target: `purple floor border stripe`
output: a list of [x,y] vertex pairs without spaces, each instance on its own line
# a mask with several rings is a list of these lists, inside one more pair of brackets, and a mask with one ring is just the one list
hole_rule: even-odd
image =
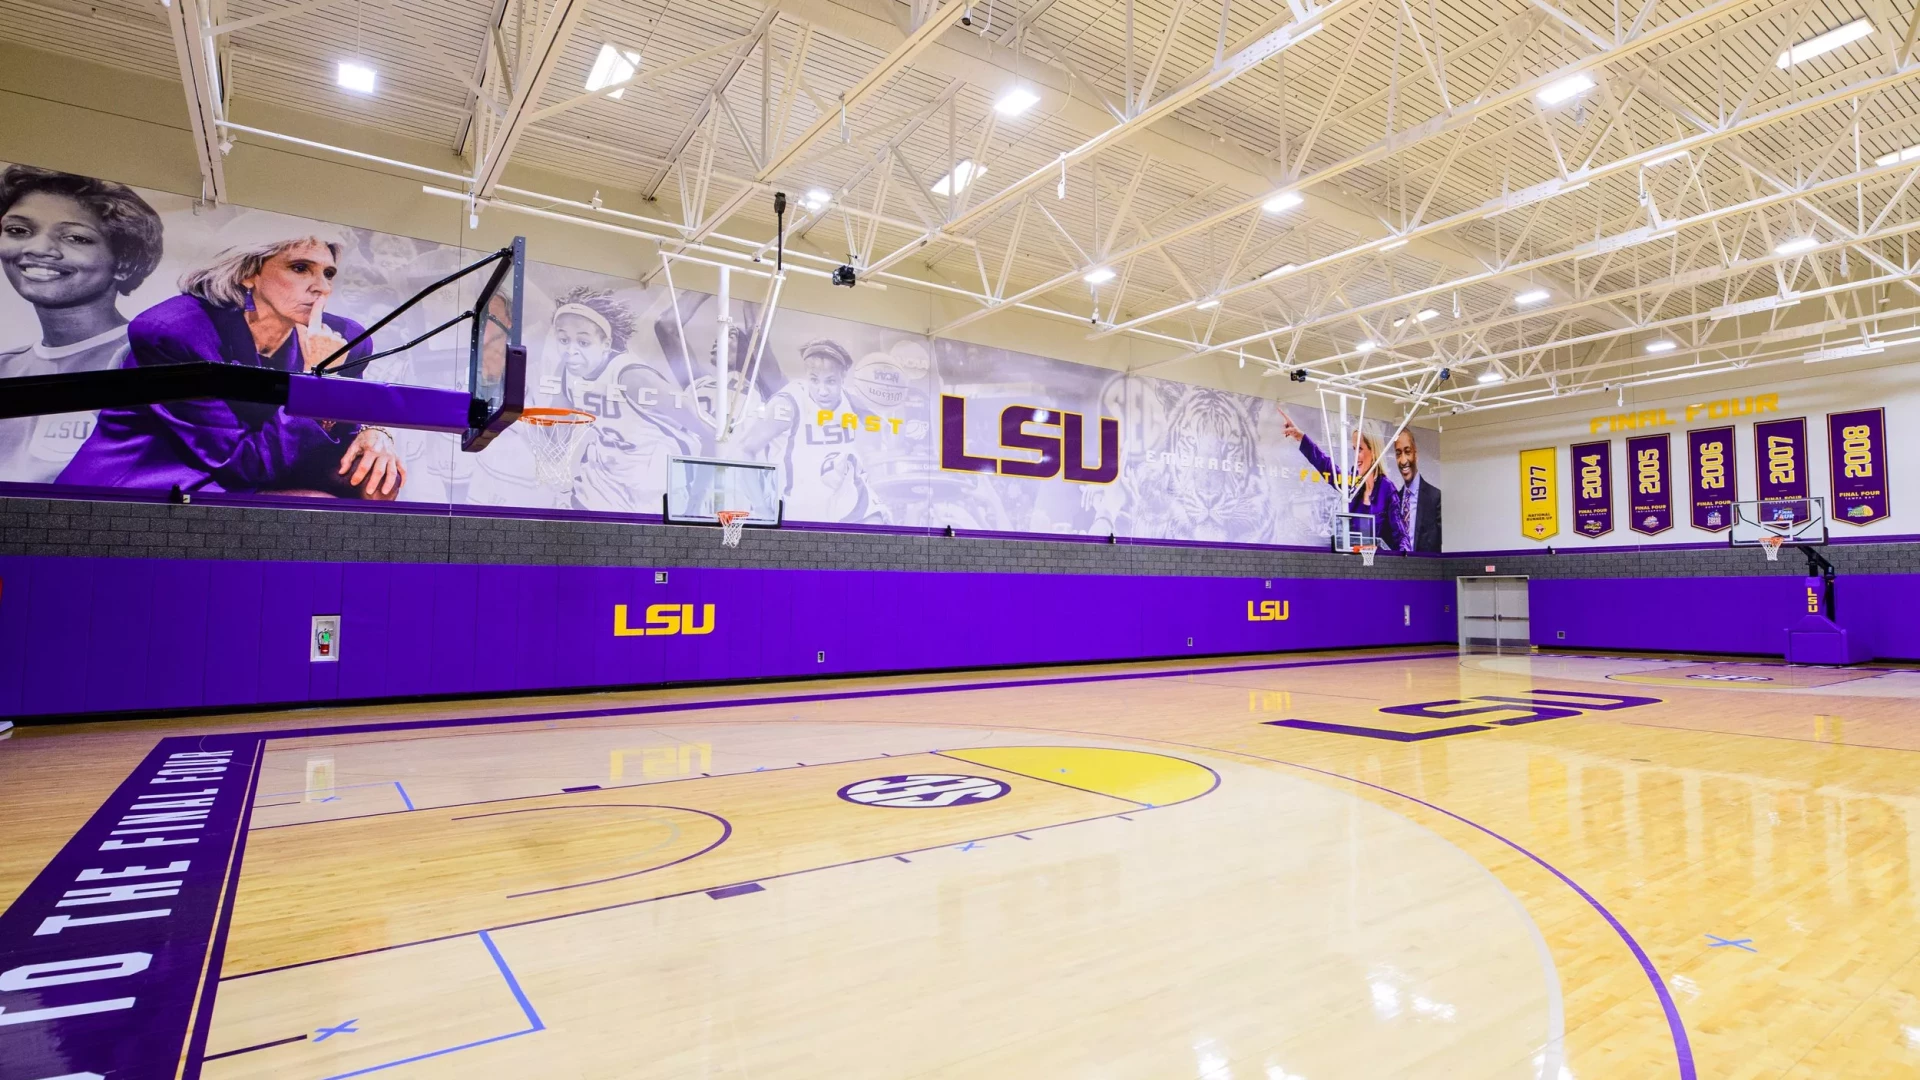
[[215,924],[197,1010],[188,1034],[185,1065],[180,1080],[197,1080],[201,1072],[204,1051],[210,1035],[217,989],[240,880],[240,873],[249,832],[247,827],[257,794],[264,763],[266,739],[260,738],[254,744],[250,773],[237,823],[235,839],[225,884],[225,894]]
[[443,719],[360,724],[260,732],[261,737],[273,740],[445,728],[495,725],[765,705],[775,705],[988,690],[1287,669],[1457,657],[1456,650],[1332,659],[1155,671],[936,685],[932,686],[704,700],[581,710],[568,710]]

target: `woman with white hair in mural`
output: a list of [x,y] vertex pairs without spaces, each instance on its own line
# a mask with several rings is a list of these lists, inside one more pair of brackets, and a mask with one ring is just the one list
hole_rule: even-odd
[[1401,551],[1397,487],[1385,476],[1381,443],[1378,437],[1357,426],[1352,431],[1353,446],[1352,475],[1346,478],[1337,473],[1329,456],[1297,427],[1282,407],[1279,412],[1283,422],[1283,435],[1296,441],[1302,454],[1327,483],[1338,489],[1345,484],[1351,485],[1347,513],[1373,515],[1375,522],[1379,546],[1388,551]]
[[[206,399],[102,410],[95,431],[61,475],[63,484],[323,496],[395,500],[406,476],[392,438],[386,429],[293,416],[280,406]],[[299,235],[228,249],[211,265],[183,275],[180,294],[145,310],[129,325],[130,362],[141,367],[210,361],[296,372],[308,371],[363,330],[359,323],[324,310],[339,270],[340,243],[318,235]],[[352,349],[340,374],[358,378],[373,347],[370,339]]]

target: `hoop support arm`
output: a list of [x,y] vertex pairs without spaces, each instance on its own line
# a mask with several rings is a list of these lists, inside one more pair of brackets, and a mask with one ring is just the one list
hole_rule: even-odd
[[19,377],[0,380],[0,419],[139,406],[194,399],[220,399],[286,407],[291,414],[323,420],[460,433],[485,414],[485,404],[463,391],[314,376],[229,364],[205,362]]

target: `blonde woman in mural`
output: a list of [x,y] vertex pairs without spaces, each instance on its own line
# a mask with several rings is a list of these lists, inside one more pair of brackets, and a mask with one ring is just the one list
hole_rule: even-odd
[[[1388,551],[1401,550],[1397,489],[1385,475],[1380,438],[1358,426],[1353,431],[1353,477],[1347,512],[1374,515],[1380,545]],[[1310,438],[1300,431],[1282,407],[1279,412],[1283,422],[1283,435],[1299,444],[1300,451],[1312,467],[1325,477],[1327,483],[1339,489],[1341,482],[1328,455]]]

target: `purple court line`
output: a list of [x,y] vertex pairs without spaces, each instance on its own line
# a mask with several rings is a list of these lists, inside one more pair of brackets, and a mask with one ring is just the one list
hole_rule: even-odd
[[[241,866],[249,830],[247,824],[253,812],[265,759],[265,739],[255,741],[245,796],[235,820],[235,834],[223,886],[224,893],[200,978],[195,990],[197,1001],[184,1050],[184,1060],[189,1063],[183,1075],[186,1080],[197,1080],[202,1059],[210,1034],[215,998],[239,884]],[[203,735],[201,745],[206,746]]]
[[451,822],[517,814],[560,811],[588,808],[626,808],[678,810],[703,816],[718,821],[723,829],[720,837],[700,850],[657,866],[601,879],[507,895],[508,900],[600,884],[633,877],[667,868],[703,855],[715,849],[730,838],[732,831],[730,822],[719,815],[691,808],[656,804],[570,804],[561,806],[526,808],[452,818]]
[[[767,875],[744,881],[621,902],[565,913],[538,917],[485,928],[485,932],[494,932],[689,896],[705,894],[712,889],[724,889],[739,885],[772,880],[892,859],[908,861],[904,856],[946,849],[963,842],[982,842],[1009,837],[1016,833],[1007,832],[963,840],[951,840],[893,853],[887,853],[802,869]],[[229,977],[225,982],[286,970],[467,936],[476,931],[462,931],[418,940],[398,943],[247,972]],[[1033,832],[1084,824],[1124,816],[1120,813],[1112,813],[1033,827],[1025,827],[1022,831]],[[1138,814],[1159,808],[1147,808],[1128,811]]]
[[231,734],[255,734],[267,739],[290,739],[458,727],[486,726],[569,719],[581,719],[714,709],[933,694],[1056,685],[1066,685],[1271,670],[1321,667],[1457,657],[1456,650],[1203,668],[983,682],[777,696],[717,699],[584,710],[571,710],[293,729]]
[[756,882],[742,884],[709,890],[706,895],[716,900],[725,899],[764,891],[764,887]]

